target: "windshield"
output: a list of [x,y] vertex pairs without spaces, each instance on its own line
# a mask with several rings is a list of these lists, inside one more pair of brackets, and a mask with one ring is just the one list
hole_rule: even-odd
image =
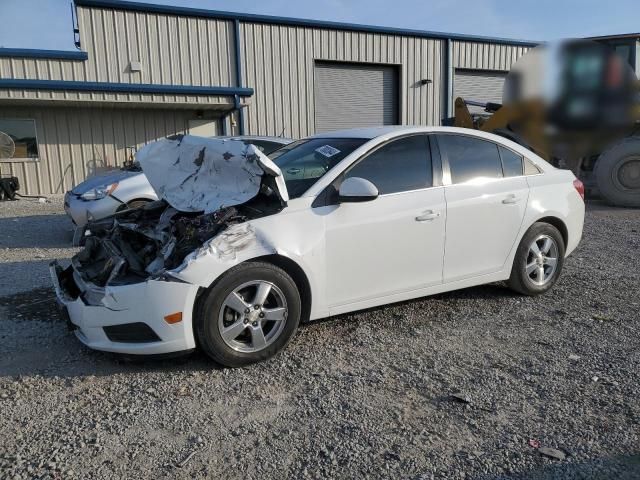
[[290,198],[298,198],[314,184],[327,172],[348,155],[369,140],[365,139],[335,138],[313,138],[300,140],[285,146],[269,155],[282,171]]

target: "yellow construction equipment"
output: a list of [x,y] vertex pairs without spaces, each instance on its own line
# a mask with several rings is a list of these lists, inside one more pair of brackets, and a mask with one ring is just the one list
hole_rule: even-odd
[[[585,184],[588,190],[598,192],[609,203],[617,206],[640,207],[640,103],[638,99],[640,85],[630,66],[613,50],[605,45],[588,41],[571,41],[552,47],[538,47],[530,57],[518,61],[506,79],[503,95],[503,104],[480,102],[473,99],[456,98],[454,104],[454,117],[447,121],[448,125],[491,132],[510,139],[530,149],[556,166],[571,169]],[[485,108],[483,113],[473,114],[468,110],[470,105]]]

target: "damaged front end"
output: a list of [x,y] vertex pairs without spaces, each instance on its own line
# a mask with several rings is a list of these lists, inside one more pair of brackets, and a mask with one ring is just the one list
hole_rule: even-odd
[[149,278],[159,278],[182,264],[185,258],[205,245],[211,245],[222,232],[228,232],[223,242],[219,242],[222,249],[221,255],[233,254],[229,250],[244,248],[254,240],[254,233],[248,221],[281,211],[287,204],[288,197],[280,169],[255,147],[238,140],[212,139],[188,136],[178,136],[156,142],[141,149],[136,157],[160,200],[137,209],[123,211],[89,225],[92,235],[87,238],[85,248],[72,258],[72,268],[78,281],[97,287],[115,286],[141,282]]

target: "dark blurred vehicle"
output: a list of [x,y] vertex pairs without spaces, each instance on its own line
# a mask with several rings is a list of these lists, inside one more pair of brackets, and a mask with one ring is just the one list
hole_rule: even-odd
[[[635,63],[635,51],[607,44],[613,37],[602,37],[597,42],[586,40],[573,40],[536,47],[515,63],[505,81],[502,104],[481,102],[462,98],[455,99],[455,117],[446,120],[446,124],[490,132],[506,137],[530,149],[556,166],[571,169],[591,193],[596,191],[613,206],[640,207],[640,103],[638,97],[640,85],[632,67]],[[484,107],[484,113],[470,114],[469,105]]]

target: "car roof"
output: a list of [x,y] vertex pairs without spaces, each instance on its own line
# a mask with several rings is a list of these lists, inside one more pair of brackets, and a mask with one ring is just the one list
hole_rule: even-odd
[[457,127],[431,126],[417,126],[391,125],[387,126],[370,127],[340,130],[330,132],[326,132],[314,135],[308,138],[351,138],[372,139],[384,136],[390,136],[414,133],[452,133],[472,135],[491,139],[491,135],[481,131]]
[[307,138],[356,138],[368,140],[367,143],[372,141],[381,142],[400,136],[408,134],[421,133],[449,133],[470,136],[491,141],[509,148],[515,151],[531,160],[545,171],[554,169],[554,167],[532,151],[523,146],[518,144],[507,138],[491,133],[478,130],[458,127],[436,126],[396,126],[390,126],[372,127],[342,130],[331,132],[327,132],[315,135]]

